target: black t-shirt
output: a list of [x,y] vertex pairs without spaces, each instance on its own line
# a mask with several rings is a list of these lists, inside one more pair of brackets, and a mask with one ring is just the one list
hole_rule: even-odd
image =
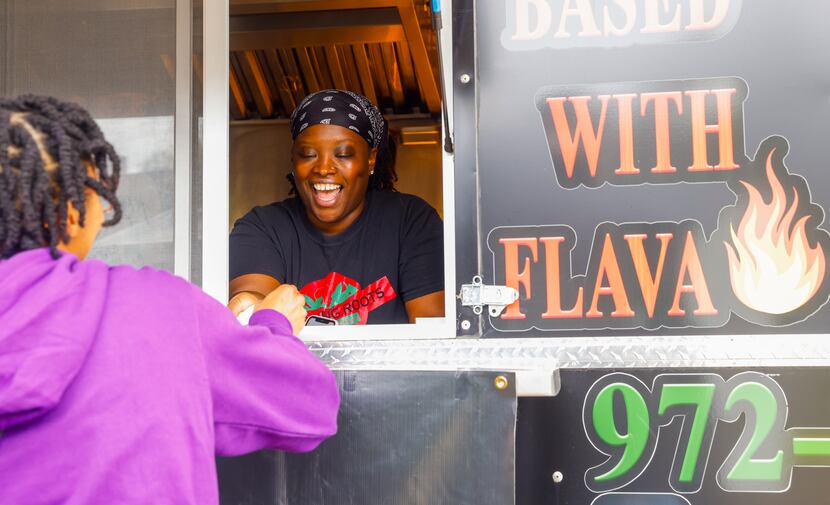
[[327,237],[311,224],[300,199],[294,198],[255,208],[236,222],[230,237],[230,278],[253,273],[269,275],[284,283],[296,285],[306,297],[306,308],[310,314],[317,314],[336,319],[342,324],[408,323],[405,302],[424,295],[443,290],[443,227],[437,212],[423,200],[413,195],[382,191],[368,191],[363,212],[348,229],[337,235]]

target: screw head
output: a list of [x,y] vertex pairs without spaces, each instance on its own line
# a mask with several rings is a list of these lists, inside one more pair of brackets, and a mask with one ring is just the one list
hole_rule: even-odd
[[502,375],[499,375],[495,377],[494,382],[495,388],[501,391],[502,391],[507,389],[509,385],[509,381],[508,381],[507,377],[506,377]]
[[465,73],[460,75],[459,79],[462,84],[468,84],[471,80],[471,76],[468,74]]
[[461,326],[462,330],[466,331],[470,329],[471,327],[471,323],[470,321],[465,319],[461,321]]
[[558,484],[562,482],[564,478],[563,474],[559,471],[555,471],[554,473],[553,471],[552,478],[553,482]]

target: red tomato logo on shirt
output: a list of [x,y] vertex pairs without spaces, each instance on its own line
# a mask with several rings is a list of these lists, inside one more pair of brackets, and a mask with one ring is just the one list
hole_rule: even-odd
[[319,315],[337,320],[339,324],[366,324],[369,312],[391,300],[397,296],[386,275],[363,289],[358,282],[337,272],[331,272],[325,278],[309,283],[299,291],[306,297],[306,309],[309,315]]

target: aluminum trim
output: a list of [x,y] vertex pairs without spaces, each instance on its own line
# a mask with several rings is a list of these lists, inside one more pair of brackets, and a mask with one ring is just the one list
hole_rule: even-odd
[[333,369],[396,370],[431,370],[476,369],[521,370],[575,368],[728,367],[803,366],[830,366],[830,336],[822,334],[808,335],[672,336],[651,337],[470,339],[463,338],[422,341],[366,341],[309,343],[310,349]]
[[192,73],[192,65],[191,61],[193,28],[192,9],[192,0],[176,0],[176,87],[175,132],[174,149],[175,153],[174,172],[174,273],[183,278],[189,280],[191,275],[191,237],[192,197],[191,185],[192,173]]
[[[445,317],[448,322],[447,336],[454,338],[456,334],[455,322],[457,318],[456,309],[456,302],[453,291],[456,284],[456,250],[455,237],[456,225],[455,218],[456,214],[455,191],[455,156],[442,148],[442,188],[444,215],[444,274],[445,296]],[[453,43],[452,0],[442,0],[441,5],[442,28],[440,32],[441,40],[439,46],[442,52],[439,56],[444,76],[453,76],[454,62],[452,52]],[[450,131],[443,134],[454,138],[454,88],[451,84],[441,90],[446,107],[442,114],[446,114],[446,122],[442,118],[441,125],[448,124]]]
[[204,7],[204,118],[203,153],[203,202],[211,202],[203,206],[202,275],[202,289],[223,304],[228,300],[228,281],[229,178],[229,95],[228,91],[229,73],[229,6],[227,0],[205,0]]

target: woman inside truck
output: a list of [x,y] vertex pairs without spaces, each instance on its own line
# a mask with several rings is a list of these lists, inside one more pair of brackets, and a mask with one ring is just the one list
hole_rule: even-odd
[[341,324],[373,324],[414,322],[418,317],[441,317],[444,313],[443,258],[443,226],[437,212],[419,197],[397,192],[394,187],[396,176],[388,145],[388,127],[379,110],[364,96],[344,90],[325,90],[308,95],[292,113],[290,124],[293,143],[291,155],[293,170],[289,176],[295,196],[269,205],[255,208],[236,222],[230,237],[230,307],[236,315],[260,302],[265,294],[282,284],[295,284],[305,296],[308,314],[323,317]]
[[46,97],[28,96],[13,100],[0,99],[0,504],[139,503],[211,505],[219,502],[214,454],[237,455],[265,448],[307,451],[335,432],[339,397],[333,374],[294,335],[305,321],[304,300],[293,287],[284,286],[267,295],[247,326],[241,326],[226,307],[183,280],[157,269],[114,266],[85,258],[102,226],[116,225],[122,214],[116,193],[120,172],[119,158],[88,113],[77,106]]

